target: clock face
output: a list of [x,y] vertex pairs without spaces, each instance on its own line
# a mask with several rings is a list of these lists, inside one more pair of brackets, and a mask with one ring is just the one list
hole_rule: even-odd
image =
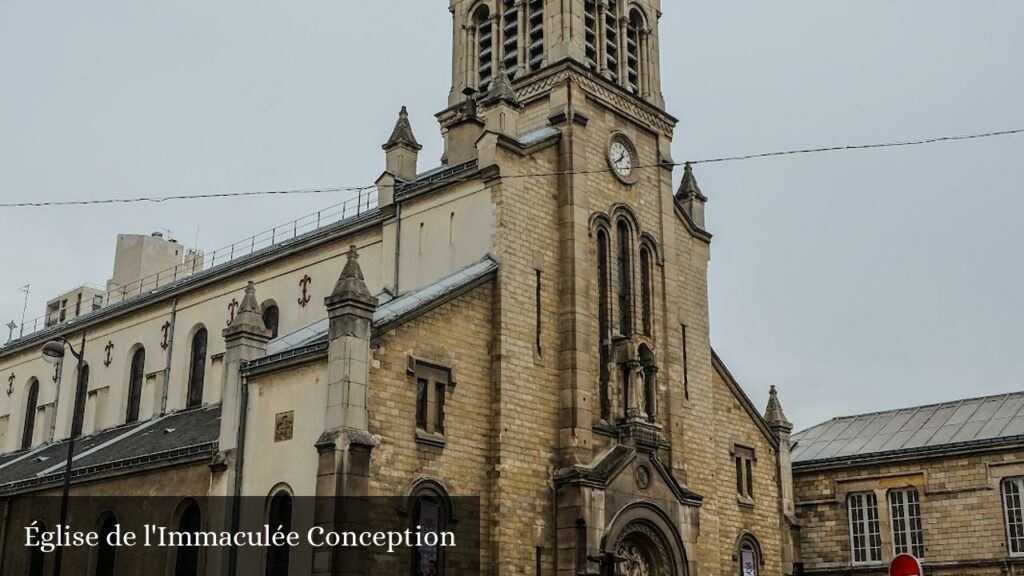
[[618,139],[614,139],[610,145],[609,150],[609,163],[614,172],[621,178],[628,178],[632,175],[635,164],[633,149],[625,143]]

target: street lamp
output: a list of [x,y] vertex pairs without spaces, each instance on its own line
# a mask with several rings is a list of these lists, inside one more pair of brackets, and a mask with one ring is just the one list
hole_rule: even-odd
[[[79,430],[79,420],[83,415],[73,408],[72,426],[69,433],[67,453],[64,472],[59,523],[58,530],[66,529],[71,475],[74,450],[75,430]],[[66,338],[62,337],[47,342],[41,349],[41,355],[46,362],[53,364],[58,364],[62,362],[65,355],[65,346],[69,350],[77,362],[76,376],[80,381],[85,347],[85,335],[83,332],[78,352]],[[58,546],[55,550],[53,576],[60,576],[61,570],[63,547]],[[76,394],[83,392],[76,385]]]

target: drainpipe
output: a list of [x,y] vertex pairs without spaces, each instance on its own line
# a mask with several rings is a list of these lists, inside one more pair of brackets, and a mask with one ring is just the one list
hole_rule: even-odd
[[[248,406],[248,383],[243,362],[241,378],[240,407],[235,466],[234,491],[232,498],[231,533],[239,533],[242,482],[244,466],[245,442]],[[238,550],[237,546],[232,546],[229,550],[228,576],[237,576],[237,560]]]
[[176,316],[177,298],[172,299],[171,312],[168,329],[167,355],[164,373],[164,379],[162,389],[160,415],[166,414],[168,400],[173,348]]
[[396,201],[395,203],[396,225],[394,276],[394,297],[398,297],[399,291],[400,249],[401,223],[401,203]]

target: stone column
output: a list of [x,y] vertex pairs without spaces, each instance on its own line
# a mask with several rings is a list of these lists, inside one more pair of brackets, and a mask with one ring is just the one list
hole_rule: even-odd
[[598,70],[603,76],[608,70],[608,65],[606,49],[607,45],[606,34],[606,13],[608,6],[608,0],[599,0],[598,5],[596,25],[597,45],[596,55],[598,60]]
[[[796,547],[799,537],[799,523],[795,515],[795,504],[791,449],[791,434],[793,427],[784,414],[775,386],[771,386],[768,404],[765,411],[765,421],[779,440],[778,461],[779,484],[783,516],[781,521],[783,547],[782,548],[782,569],[785,574],[793,574],[793,563],[798,561]],[[880,516],[879,521],[884,523],[884,516],[889,509],[885,506],[880,506]],[[885,495],[881,494],[879,501],[885,502]]]
[[[368,430],[367,396],[369,381],[370,344],[373,315],[378,301],[369,293],[358,260],[358,252],[354,245],[348,251],[346,264],[330,296],[325,299],[329,321],[329,336],[325,428],[315,446],[319,455],[316,495],[315,523],[326,530],[361,531],[366,525],[366,499],[368,492],[370,455],[375,442]],[[366,551],[355,549],[323,549],[314,550],[313,573],[319,575],[364,575],[367,569]]]
[[623,16],[618,19],[619,30],[617,39],[618,41],[618,81],[620,85],[625,86],[628,84],[628,48],[627,44],[628,26],[628,18]]
[[530,25],[529,20],[529,13],[528,0],[517,0],[516,4],[518,13],[517,15],[519,24],[518,37],[518,53],[516,78],[523,76],[529,72],[529,50],[530,38],[529,29]]

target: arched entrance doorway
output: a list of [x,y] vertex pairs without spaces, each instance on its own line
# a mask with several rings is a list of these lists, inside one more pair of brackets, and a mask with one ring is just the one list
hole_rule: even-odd
[[655,505],[648,503],[638,503],[628,506],[616,515],[606,536],[604,550],[606,555],[613,554],[616,566],[613,574],[625,576],[687,576],[686,555],[678,532],[668,517]]

